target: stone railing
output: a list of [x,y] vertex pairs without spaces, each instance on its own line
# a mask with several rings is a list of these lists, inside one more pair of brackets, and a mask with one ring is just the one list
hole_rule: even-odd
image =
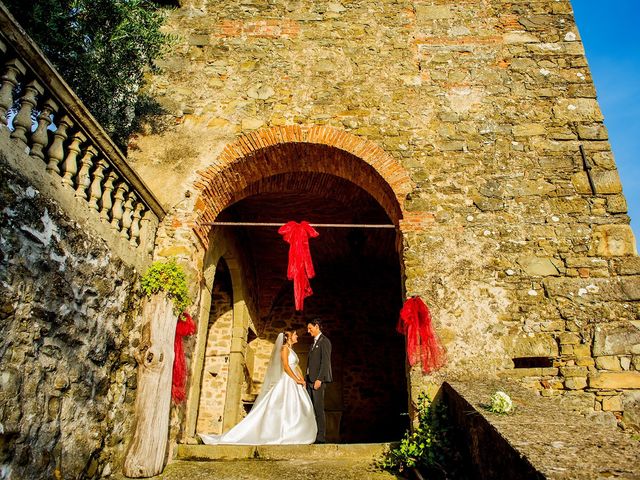
[[36,188],[45,189],[64,205],[77,212],[75,216],[102,226],[96,230],[108,241],[115,236],[119,245],[116,253],[122,254],[124,243],[129,245],[124,248],[138,250],[134,256],[148,257],[152,250],[157,226],[165,213],[161,205],[125,160],[124,156],[43,54],[7,10],[0,2],[0,132],[9,143],[18,146],[29,158],[15,161],[17,169],[31,180],[35,180]]

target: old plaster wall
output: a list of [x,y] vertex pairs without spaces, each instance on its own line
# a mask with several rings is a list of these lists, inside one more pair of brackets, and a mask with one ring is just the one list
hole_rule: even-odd
[[6,166],[6,157],[12,150],[3,144],[0,162],[0,384],[0,478],[100,478],[120,469],[132,427],[136,382],[135,362],[131,355],[138,336],[134,323],[133,305],[137,300],[133,292],[138,273],[113,254],[105,241],[69,218],[60,204],[51,200],[26,179]]
[[[449,352],[449,364],[430,380],[416,368],[409,373],[413,395],[439,378],[499,374],[519,376],[546,395],[568,394],[586,408],[609,411],[607,419],[633,410],[640,387],[639,355],[640,267],[618,175],[579,35],[568,0],[462,1],[357,1],[353,2],[184,0],[170,17],[168,30],[181,36],[176,48],[160,65],[163,71],[152,78],[149,90],[166,112],[148,125],[146,134],[132,140],[129,157],[167,207],[177,207],[163,228],[162,249],[179,243],[196,271],[202,252],[186,225],[197,206],[193,185],[205,167],[215,174],[219,153],[240,135],[285,125],[328,125],[378,144],[409,173],[414,187],[401,206],[405,219],[401,224],[406,294],[421,294],[431,308],[437,328]],[[513,358],[547,358],[547,363],[514,369]]]

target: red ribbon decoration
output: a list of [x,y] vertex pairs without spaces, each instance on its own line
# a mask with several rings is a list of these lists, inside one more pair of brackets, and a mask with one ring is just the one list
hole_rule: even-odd
[[299,311],[303,310],[304,297],[305,298],[313,294],[309,281],[315,274],[309,248],[309,237],[318,237],[319,233],[305,221],[299,223],[290,221],[278,229],[278,233],[283,236],[284,240],[290,244],[288,260],[287,278],[293,281],[294,289],[295,309]]
[[179,404],[185,400],[186,396],[186,387],[187,369],[186,360],[183,347],[183,337],[193,335],[196,331],[196,326],[191,316],[186,311],[181,314],[177,323],[174,344],[174,357],[172,383],[172,388],[171,392],[174,403]]
[[419,296],[415,296],[406,300],[401,310],[399,320],[397,326],[397,332],[404,334],[407,338],[407,355],[410,366],[414,366],[419,356],[421,357],[423,372],[428,373],[438,369],[445,364],[445,350],[440,344],[434,331],[432,325],[431,315],[427,307]]

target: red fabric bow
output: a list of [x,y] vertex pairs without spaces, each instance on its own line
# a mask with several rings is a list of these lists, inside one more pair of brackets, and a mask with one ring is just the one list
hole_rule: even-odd
[[313,294],[309,281],[315,274],[309,248],[309,237],[318,237],[319,233],[305,221],[299,223],[291,221],[279,228],[278,233],[283,236],[284,240],[290,244],[288,261],[287,278],[293,280],[294,288],[295,309],[300,311],[303,310],[303,303],[305,298]]
[[414,366],[419,356],[421,357],[423,372],[428,373],[441,367],[445,362],[445,350],[440,344],[433,329],[430,313],[427,307],[419,296],[415,296],[406,300],[400,312],[400,318],[396,328],[398,332],[404,334],[407,338],[407,355],[410,366]]
[[183,312],[177,322],[174,344],[174,357],[172,383],[172,399],[177,404],[182,403],[186,397],[186,388],[187,368],[183,345],[183,337],[193,335],[196,331],[196,326],[192,318],[187,312]]

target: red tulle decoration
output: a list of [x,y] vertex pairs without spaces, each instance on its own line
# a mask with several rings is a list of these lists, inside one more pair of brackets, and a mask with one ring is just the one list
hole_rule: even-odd
[[441,367],[445,362],[445,350],[440,344],[433,329],[430,313],[427,307],[419,296],[415,296],[407,299],[400,313],[400,318],[397,327],[398,332],[404,334],[407,338],[407,355],[410,366],[413,366],[420,356],[423,370],[427,374],[428,373]]
[[186,397],[186,388],[187,368],[183,345],[183,337],[193,335],[196,331],[196,326],[192,318],[187,312],[183,312],[177,323],[174,344],[174,360],[173,367],[172,388],[171,392],[173,401],[177,404],[182,403]]
[[299,223],[291,221],[279,228],[278,233],[282,235],[285,241],[290,244],[287,274],[287,278],[293,281],[294,289],[295,309],[299,311],[303,310],[304,297],[305,298],[313,294],[309,281],[315,274],[309,248],[309,237],[318,237],[319,233],[305,221]]

